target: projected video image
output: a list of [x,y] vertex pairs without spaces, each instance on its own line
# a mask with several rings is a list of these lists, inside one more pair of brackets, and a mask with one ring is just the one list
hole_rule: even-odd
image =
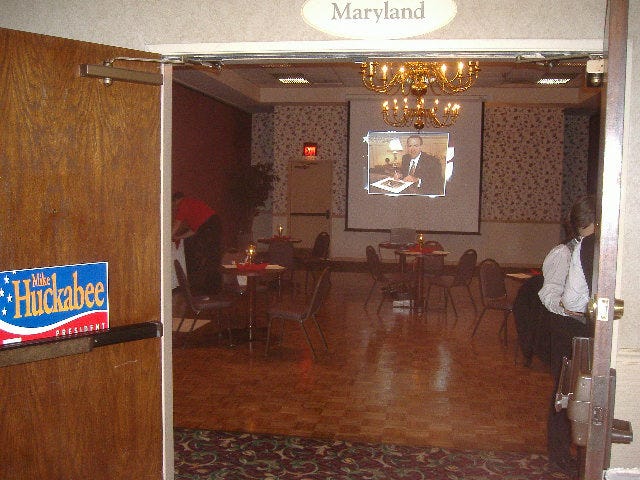
[[446,188],[445,175],[449,137],[449,133],[436,133],[424,132],[420,133],[402,132],[370,132],[365,139],[368,144],[368,173],[367,190],[369,194],[402,195],[444,196]]

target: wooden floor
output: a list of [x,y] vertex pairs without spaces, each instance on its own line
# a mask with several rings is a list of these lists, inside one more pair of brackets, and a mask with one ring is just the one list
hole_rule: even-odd
[[[451,308],[446,318],[442,310],[419,315],[385,304],[378,317],[375,312],[380,297],[377,292],[366,311],[362,305],[372,281],[366,273],[333,273],[330,300],[319,318],[329,344],[329,353],[323,352],[314,360],[297,324],[287,324],[283,345],[277,346],[264,356],[264,340],[227,347],[226,337],[219,338],[212,322],[190,333],[174,333],[173,363],[174,377],[174,424],[181,427],[280,434],[359,441],[470,449],[536,452],[546,452],[546,418],[553,385],[548,369],[536,359],[530,368],[514,364],[515,332],[512,318],[509,325],[509,348],[503,347],[497,335],[501,314],[487,313],[474,338],[470,338],[473,322],[471,305],[463,291],[454,292],[460,318],[456,324]],[[471,288],[479,305],[477,278]],[[316,346],[321,344],[316,332],[311,329]],[[241,313],[233,320],[242,327]],[[302,272],[296,272],[297,280],[303,280]],[[514,281],[509,287],[514,293],[517,286]],[[439,300],[433,294],[432,305]],[[262,317],[257,324],[265,326]]]

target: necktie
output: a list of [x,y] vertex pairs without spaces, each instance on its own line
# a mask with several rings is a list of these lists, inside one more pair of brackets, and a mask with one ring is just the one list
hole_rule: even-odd
[[409,172],[408,174],[412,176],[413,175],[414,175],[416,167],[416,163],[417,163],[415,159],[413,160],[412,160],[410,165]]

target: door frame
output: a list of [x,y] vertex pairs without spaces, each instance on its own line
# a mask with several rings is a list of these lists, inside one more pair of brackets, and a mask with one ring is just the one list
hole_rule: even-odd
[[[608,0],[608,23],[617,27],[609,30],[601,52],[610,51],[608,81],[602,103],[606,117],[602,123],[599,161],[601,166],[598,191],[600,228],[600,237],[594,259],[593,286],[599,298],[610,299],[612,307],[615,290],[619,211],[620,207],[620,176],[622,161],[622,143],[626,65],[627,14],[628,10],[627,0]],[[408,52],[437,51],[444,56],[465,53],[473,54],[480,60],[494,57],[498,53],[520,54],[524,52],[557,52],[582,51],[597,52],[593,40],[523,39],[481,39],[456,42],[418,39],[399,42],[383,42],[384,47],[367,45],[370,56],[375,53],[400,54]],[[264,42],[197,44],[181,44],[181,50],[204,55],[225,55],[242,54],[244,59],[274,56],[274,50],[279,59],[295,59],[303,54],[328,60],[360,55],[362,44],[357,41],[312,41],[302,42],[289,41],[285,42]],[[606,392],[595,392],[598,401],[608,406],[608,386],[611,355],[613,307],[607,313],[607,321],[596,322],[593,372],[606,381]],[[604,468],[604,449],[600,447],[604,425],[599,429],[589,427],[594,445],[587,449],[587,479],[601,479]],[[165,343],[168,347],[168,361],[163,364],[164,390],[168,398],[164,424],[170,426],[173,413],[171,405],[172,391],[171,372],[164,372],[165,367],[170,369],[171,332],[165,329]],[[168,187],[163,193],[163,201],[170,197],[170,151],[171,131],[169,118],[169,128],[163,131],[163,145],[168,145],[168,163],[163,165],[163,187]],[[165,305],[171,305],[171,254],[168,248],[163,251]],[[152,49],[166,56],[174,55],[166,46],[150,45]],[[163,211],[163,234],[171,221],[169,208]],[[165,458],[173,457],[173,451],[165,452]],[[170,108],[170,100],[162,109]],[[624,19],[624,30],[620,29]]]

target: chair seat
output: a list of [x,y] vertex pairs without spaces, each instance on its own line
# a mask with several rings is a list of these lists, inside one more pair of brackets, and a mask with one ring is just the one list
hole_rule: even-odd
[[513,304],[508,298],[504,297],[489,299],[485,299],[486,303],[486,308],[494,309],[498,310],[513,311]]
[[230,307],[232,305],[232,301],[228,299],[222,298],[212,298],[209,296],[202,295],[193,297],[194,307],[201,310],[213,310],[217,309]]
[[449,288],[453,287],[455,283],[456,277],[452,275],[440,275],[442,276],[427,277],[430,284],[432,285],[439,286],[443,288]]
[[[196,324],[196,320],[203,314],[207,313],[212,314],[211,320],[216,320],[220,329],[221,327],[220,316],[222,311],[232,306],[233,302],[228,297],[219,294],[211,295],[203,294],[194,296],[191,291],[189,281],[183,268],[178,260],[174,260],[174,265],[180,288],[180,292],[184,300],[181,318],[176,331],[180,331],[183,324],[188,313],[191,312],[194,320],[189,331],[192,332]],[[232,346],[233,342],[231,330],[231,322],[227,315],[227,328],[229,339],[229,345]]]
[[278,318],[295,321],[302,321],[307,315],[308,308],[305,306],[299,306],[301,307],[281,308],[272,308],[268,310],[268,315],[273,318]]

